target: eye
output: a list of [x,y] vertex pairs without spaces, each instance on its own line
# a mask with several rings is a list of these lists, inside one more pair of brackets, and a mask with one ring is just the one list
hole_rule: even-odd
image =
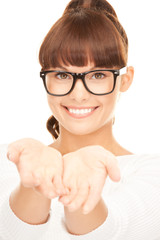
[[92,78],[99,79],[105,78],[103,77],[106,76],[102,73],[98,72],[94,74],[93,74]]
[[58,79],[69,79],[69,75],[67,73],[61,72],[63,73],[57,73],[56,76]]

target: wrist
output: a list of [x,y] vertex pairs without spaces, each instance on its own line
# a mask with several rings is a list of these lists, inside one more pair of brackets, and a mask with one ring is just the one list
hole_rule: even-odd
[[46,222],[49,216],[50,207],[51,203],[51,200],[41,195],[31,188],[26,188],[21,184],[11,193],[10,200],[10,206],[15,215],[23,221],[30,224],[41,224]]
[[80,235],[85,234],[94,230],[104,223],[108,215],[108,211],[107,207],[104,202],[102,197],[96,206],[91,212],[87,214],[83,214],[83,212],[82,208],[81,208],[74,212],[68,212],[70,211],[66,208],[68,207],[64,207],[65,217],[66,226],[68,230],[71,234],[78,235]]

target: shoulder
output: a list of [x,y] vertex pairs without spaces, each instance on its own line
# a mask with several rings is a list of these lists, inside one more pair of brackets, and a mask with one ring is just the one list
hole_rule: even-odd
[[155,184],[158,186],[160,186],[160,154],[132,154],[134,155],[122,156],[118,157],[119,166],[121,171],[122,180],[123,184],[125,182],[132,181],[137,182],[141,181]]
[[149,187],[152,187],[158,190],[158,193],[160,193],[160,154],[131,154],[133,155],[128,155],[120,156],[116,157],[118,161],[120,169],[121,175],[121,179],[118,183],[114,182],[112,182],[108,177],[105,186],[107,186],[106,190],[107,192],[112,190],[113,192],[122,189],[126,188],[125,189],[129,188],[130,190],[129,191],[134,188],[138,189],[137,190],[141,187],[141,191],[142,190],[147,186],[149,191]]
[[141,166],[142,167],[150,165],[154,166],[154,164],[159,165],[160,165],[160,154],[130,154],[132,155],[117,156],[117,159],[120,165],[124,166],[139,167]]

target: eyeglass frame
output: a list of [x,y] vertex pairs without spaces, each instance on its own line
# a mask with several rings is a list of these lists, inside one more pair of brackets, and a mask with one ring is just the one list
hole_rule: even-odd
[[[74,87],[76,83],[77,79],[81,79],[86,90],[92,94],[95,95],[107,95],[113,92],[115,88],[117,77],[121,75],[126,73],[126,66],[119,69],[114,70],[112,69],[101,69],[89,71],[81,73],[76,73],[65,71],[52,70],[46,71],[40,71],[40,77],[42,78],[44,86],[48,94],[50,95],[59,97],[68,95],[74,88]],[[114,82],[112,91],[111,91],[107,93],[97,94],[90,91],[86,84],[85,79],[86,74],[88,74],[94,72],[99,72],[101,71],[108,71],[113,73],[114,77]],[[73,83],[71,89],[65,94],[54,94],[49,92],[47,88],[45,78],[48,73],[52,73],[50,72],[64,73],[72,75],[73,79]]]

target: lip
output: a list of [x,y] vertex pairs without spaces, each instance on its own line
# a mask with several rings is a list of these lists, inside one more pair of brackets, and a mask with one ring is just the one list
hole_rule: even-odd
[[[67,114],[74,118],[79,119],[88,117],[92,115],[99,107],[100,106],[92,107],[75,107],[77,108],[70,106],[71,107],[67,107],[63,106],[64,110],[68,113]],[[78,109],[78,110],[83,109],[95,108],[94,109],[94,110],[88,113],[81,114],[79,115],[69,112],[67,108]]]
[[66,107],[72,109],[78,109],[76,110],[84,109],[97,108],[99,106],[95,106],[83,107],[69,106],[62,106],[66,108]]

